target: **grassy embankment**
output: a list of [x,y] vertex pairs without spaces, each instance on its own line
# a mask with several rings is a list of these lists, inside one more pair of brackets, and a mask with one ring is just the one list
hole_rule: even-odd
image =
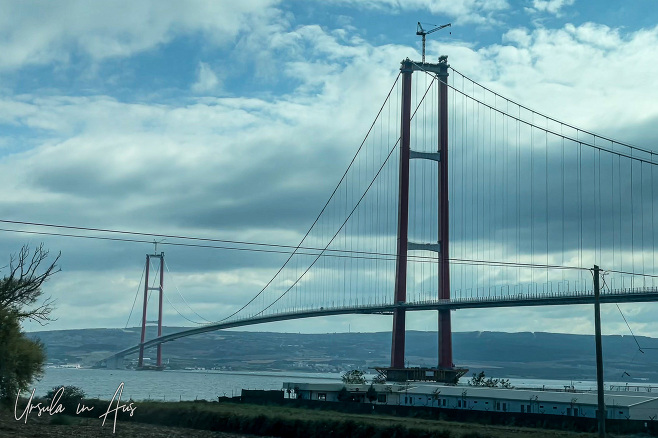
[[[547,430],[519,427],[511,425],[504,426],[442,421],[437,419],[428,419],[371,414],[357,414],[324,410],[271,405],[262,405],[238,403],[152,402],[137,402],[137,409],[132,420],[125,415],[120,415],[117,430],[127,421],[147,423],[163,426],[180,427],[266,436],[293,437],[390,438],[477,438],[481,437],[506,438],[511,436],[519,438],[540,438],[547,437],[570,438],[582,438],[595,436],[594,434],[555,430]],[[98,407],[91,413],[104,412],[107,407],[107,402],[93,402]]]

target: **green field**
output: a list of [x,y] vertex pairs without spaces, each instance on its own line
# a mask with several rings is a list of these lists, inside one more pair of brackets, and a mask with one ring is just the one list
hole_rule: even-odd
[[[315,437],[390,438],[405,438],[409,437],[430,438],[446,437],[455,438],[473,438],[484,437],[505,438],[509,437],[524,438],[556,437],[571,438],[596,437],[595,433],[580,433],[563,430],[552,430],[521,427],[492,425],[374,414],[355,414],[325,410],[272,405],[263,405],[226,402],[221,403],[175,402],[139,402],[133,418],[119,416],[116,436],[135,436],[136,428],[143,428],[145,423],[157,425],[153,432],[170,430],[170,436],[177,436],[181,433],[179,428],[188,428],[188,436],[241,436],[250,435],[310,438]],[[96,429],[101,437],[112,429],[106,425],[101,431],[101,421],[96,417],[107,409],[107,401],[91,402],[87,405],[98,405],[88,418],[76,417],[64,422],[53,416],[49,422],[61,424],[44,424],[44,419],[30,418],[27,425],[12,419],[13,412],[6,410],[1,411],[0,432],[12,430],[12,436],[24,436],[16,432],[25,431],[25,436],[31,436],[28,429],[33,425],[49,429],[41,429],[40,436],[78,436],[83,429],[88,437]],[[613,436],[642,436],[638,435],[608,435]],[[48,430],[58,434],[49,435]]]

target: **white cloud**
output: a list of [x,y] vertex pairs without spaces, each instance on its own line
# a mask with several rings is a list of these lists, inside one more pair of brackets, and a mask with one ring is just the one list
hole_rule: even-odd
[[533,0],[533,5],[534,11],[547,12],[559,16],[563,7],[570,6],[574,4],[575,0]]
[[145,0],[137,2],[130,0],[121,0],[110,2],[89,2],[82,0],[64,0],[56,2],[25,1],[21,2],[3,1],[0,19],[0,70],[14,69],[33,64],[66,63],[72,54],[80,53],[95,60],[116,57],[128,57],[140,52],[152,49],[182,34],[204,34],[206,41],[212,44],[224,44],[233,40],[242,28],[277,13],[272,7],[277,0],[245,0],[238,2],[219,2],[208,0],[195,0],[184,2],[168,0]]
[[509,3],[505,0],[467,0],[461,1],[441,0],[332,0],[335,3],[344,4],[348,4],[353,7],[370,8],[393,11],[425,10],[435,15],[446,15],[455,20],[455,24],[469,24],[467,23],[490,24],[497,23],[496,14],[502,11],[509,9]]
[[462,46],[444,45],[444,50],[450,54],[451,64],[457,69],[506,96],[544,113],[582,127],[615,137],[614,131],[641,124],[658,117],[658,107],[653,103],[658,97],[658,90],[650,86],[656,71],[652,60],[658,58],[658,27],[623,34],[617,29],[591,23],[586,23],[579,26],[568,24],[559,29],[540,28],[529,31],[523,28],[512,29],[503,36],[505,44],[488,46],[475,51]]
[[530,35],[528,34],[528,30],[524,28],[516,28],[510,30],[504,34],[502,38],[503,42],[507,42],[520,47],[527,47],[531,41]]
[[221,84],[219,79],[216,74],[210,66],[206,63],[200,61],[197,73],[197,80],[192,86],[192,90],[197,93],[203,93],[216,91]]

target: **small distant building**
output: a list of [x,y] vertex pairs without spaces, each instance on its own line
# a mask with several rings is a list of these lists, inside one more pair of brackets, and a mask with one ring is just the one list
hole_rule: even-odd
[[[365,384],[319,383],[305,383],[285,382],[283,388],[291,398],[332,402],[341,401],[387,405],[414,406],[449,409],[555,415],[592,418],[596,418],[597,402],[597,392],[588,392],[487,388],[483,387],[410,384],[375,384],[369,392],[371,385]],[[650,421],[658,419],[658,394],[609,392],[605,396],[607,418]]]

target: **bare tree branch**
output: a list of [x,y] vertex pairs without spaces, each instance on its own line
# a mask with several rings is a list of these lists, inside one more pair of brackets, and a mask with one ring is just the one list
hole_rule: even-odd
[[53,320],[50,316],[53,309],[54,300],[48,296],[42,303],[35,305],[40,299],[43,292],[41,287],[51,276],[60,271],[57,263],[62,253],[58,254],[52,262],[48,262],[49,251],[44,249],[42,243],[32,251],[26,244],[22,247],[18,254],[12,254],[10,258],[8,275],[0,280],[0,308],[5,308],[15,313],[20,320],[27,318],[44,325],[48,322]]

